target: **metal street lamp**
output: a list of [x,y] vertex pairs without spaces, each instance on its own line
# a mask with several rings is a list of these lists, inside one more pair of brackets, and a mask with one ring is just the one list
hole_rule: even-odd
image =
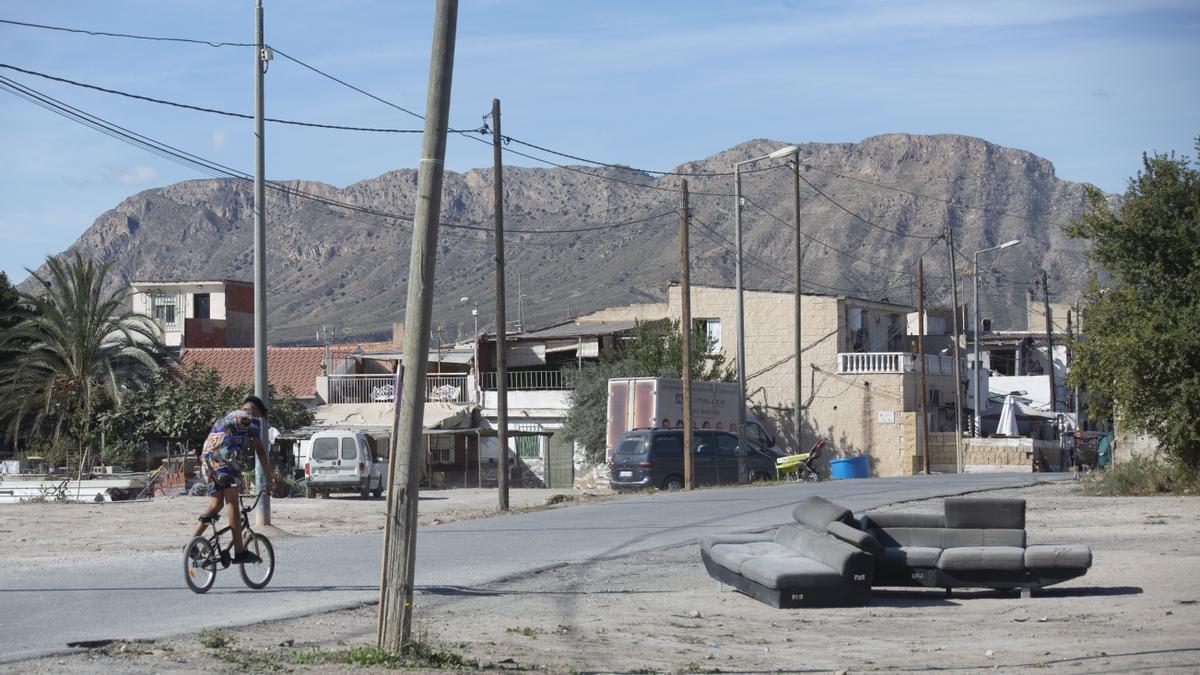
[[974,396],[974,431],[973,436],[977,438],[981,436],[982,411],[985,404],[986,395],[981,397],[981,367],[979,355],[980,329],[979,290],[978,280],[979,276],[979,268],[978,259],[980,254],[1007,248],[1020,244],[1020,240],[1011,240],[1000,245],[974,252],[972,269],[973,275],[973,374],[972,381]]
[[470,297],[463,295],[460,299],[460,304],[465,305],[470,301],[472,304],[472,316],[474,321],[473,344],[473,357],[476,385],[476,395],[481,407],[483,402],[481,397],[482,385],[482,373],[479,361],[479,340],[478,317],[478,301],[472,301]]
[[750,482],[745,448],[745,430],[746,420],[745,409],[746,387],[744,304],[742,228],[741,218],[743,203],[741,192],[741,166],[769,159],[776,159],[797,153],[797,146],[790,145],[765,155],[735,163],[734,167],[735,181],[736,310],[737,354],[737,364],[738,382],[741,399],[738,409],[738,479],[740,483]]

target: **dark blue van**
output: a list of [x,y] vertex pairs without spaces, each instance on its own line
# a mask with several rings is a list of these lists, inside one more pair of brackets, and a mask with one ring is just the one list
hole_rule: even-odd
[[[613,452],[610,485],[615,489],[655,487],[668,490],[677,490],[683,488],[683,429],[647,429],[627,432],[621,436]],[[737,435],[726,431],[694,429],[692,447],[695,486],[730,484],[738,483]],[[775,457],[747,439],[747,457],[752,481],[775,480]]]

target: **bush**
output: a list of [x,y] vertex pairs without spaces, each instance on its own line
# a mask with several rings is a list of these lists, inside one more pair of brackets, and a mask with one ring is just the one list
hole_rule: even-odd
[[1200,494],[1200,475],[1190,472],[1180,463],[1152,458],[1140,457],[1124,463],[1113,465],[1087,479],[1081,488],[1089,494],[1111,496],[1143,496],[1159,494]]

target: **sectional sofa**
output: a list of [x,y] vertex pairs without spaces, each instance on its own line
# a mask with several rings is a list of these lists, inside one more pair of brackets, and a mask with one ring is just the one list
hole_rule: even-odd
[[1024,595],[1035,589],[1084,575],[1092,562],[1091,548],[1083,545],[1027,545],[1024,500],[984,498],[946,498],[942,514],[871,512],[856,518],[849,510],[819,497],[808,497],[792,511],[796,523],[768,533],[704,537],[701,543],[701,558],[712,577],[770,605],[780,608],[850,606],[866,605],[872,587],[919,586],[950,589],[960,587],[1020,589]]

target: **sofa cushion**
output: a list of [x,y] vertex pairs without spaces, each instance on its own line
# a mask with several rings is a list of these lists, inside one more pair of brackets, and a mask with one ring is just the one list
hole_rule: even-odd
[[908,528],[937,528],[944,527],[944,513],[938,513],[874,512],[870,512],[859,518],[862,529],[899,527]]
[[883,555],[883,547],[873,536],[857,528],[841,522],[829,523],[826,529],[827,532],[842,541],[877,557]]
[[847,573],[853,555],[864,555],[860,549],[844,542],[825,532],[802,526],[782,526],[776,533],[775,541],[793,550],[799,554],[817,561],[831,568],[840,574]]
[[1025,501],[1018,499],[986,498],[948,498],[944,500],[945,528],[988,528],[1025,529]]
[[798,522],[823,532],[831,522],[841,522],[851,525],[855,524],[852,512],[848,509],[820,497],[810,496],[799,502],[793,511],[793,517]]
[[939,528],[919,528],[891,527],[884,529],[872,529],[868,531],[885,547],[909,547],[913,546],[922,547],[943,548],[943,530]]
[[994,571],[1022,571],[1025,567],[1025,549],[1020,547],[998,546],[988,546],[984,547],[960,547],[944,549],[937,563],[938,568],[947,571],[967,571],[971,570]]
[[942,548],[928,547],[885,547],[882,558],[884,565],[891,568],[935,568],[942,553]]
[[761,541],[739,544],[716,544],[709,549],[709,554],[713,561],[734,572],[741,572],[741,567],[745,561],[752,558],[768,556],[798,556],[795,551],[772,541]]
[[801,556],[762,556],[749,559],[742,564],[741,573],[746,578],[773,589],[780,589],[799,586],[806,587],[834,585],[844,583],[844,579],[839,572],[817,561]]
[[992,546],[1025,547],[1025,531],[1020,529],[945,528],[941,530],[941,548]]
[[1034,545],[1025,549],[1025,568],[1030,569],[1085,569],[1090,568],[1092,561],[1092,552],[1089,546],[1083,545]]

